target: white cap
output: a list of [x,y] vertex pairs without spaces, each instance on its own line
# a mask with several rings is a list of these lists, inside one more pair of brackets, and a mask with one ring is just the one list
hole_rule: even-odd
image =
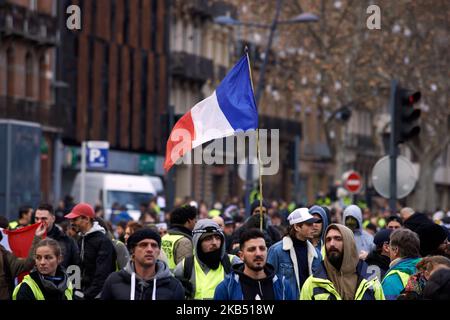
[[287,218],[290,224],[291,225],[299,223],[313,223],[319,220],[311,215],[309,212],[308,208],[298,208],[293,211]]

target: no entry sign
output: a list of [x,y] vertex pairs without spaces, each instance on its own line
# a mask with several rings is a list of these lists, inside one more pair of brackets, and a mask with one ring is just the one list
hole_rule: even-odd
[[348,171],[344,176],[344,186],[349,192],[353,193],[357,193],[361,190],[362,184],[362,180],[360,174],[355,171]]

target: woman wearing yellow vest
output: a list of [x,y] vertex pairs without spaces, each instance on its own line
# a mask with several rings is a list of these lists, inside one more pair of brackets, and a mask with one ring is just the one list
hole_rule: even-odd
[[185,288],[186,292],[187,298],[192,298],[196,300],[213,299],[215,290],[218,284],[224,280],[226,274],[231,273],[231,265],[241,262],[239,258],[235,256],[227,254],[225,248],[225,238],[223,232],[217,223],[210,219],[201,219],[196,224],[193,231],[193,258],[189,257],[182,260],[177,266],[174,272],[176,278],[180,280]]
[[45,239],[40,241],[36,247],[35,254],[35,267],[23,280],[15,289],[13,293],[13,300],[72,300],[72,286],[63,267],[59,266],[63,259],[60,246],[57,241],[50,239]]

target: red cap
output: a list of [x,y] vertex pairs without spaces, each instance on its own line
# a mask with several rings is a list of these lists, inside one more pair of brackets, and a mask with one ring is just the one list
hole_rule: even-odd
[[93,218],[95,217],[95,213],[94,210],[91,205],[90,205],[86,203],[80,203],[75,206],[74,206],[70,214],[65,215],[65,218],[70,219],[74,219],[80,216],[84,216],[88,217]]

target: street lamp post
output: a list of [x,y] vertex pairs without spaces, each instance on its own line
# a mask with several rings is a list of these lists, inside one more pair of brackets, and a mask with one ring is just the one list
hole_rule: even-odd
[[[283,0],[277,0],[275,16],[271,24],[265,24],[249,22],[242,22],[227,16],[216,17],[214,21],[219,24],[230,25],[240,25],[253,27],[270,29],[269,37],[259,75],[259,79],[255,94],[256,105],[259,106],[259,102],[261,97],[264,86],[264,78],[274,35],[276,31],[278,24],[290,24],[312,22],[318,21],[318,16],[308,13],[303,13],[291,19],[284,21],[280,21],[278,20],[281,10]],[[250,162],[250,154],[249,156],[249,160],[247,164],[246,177],[245,200],[245,208],[247,213],[250,214],[250,195],[253,184],[253,171]]]

